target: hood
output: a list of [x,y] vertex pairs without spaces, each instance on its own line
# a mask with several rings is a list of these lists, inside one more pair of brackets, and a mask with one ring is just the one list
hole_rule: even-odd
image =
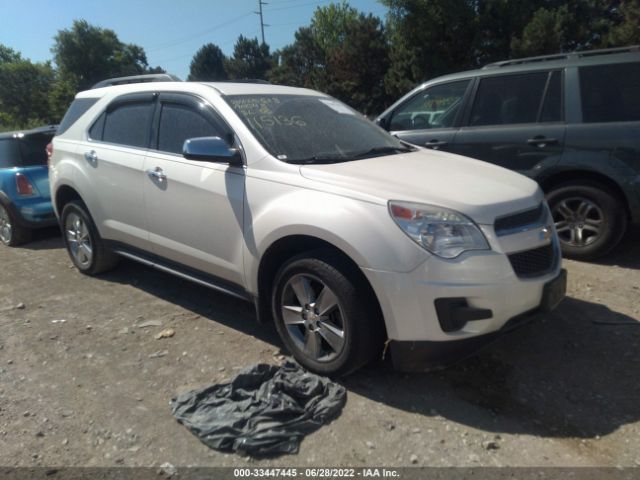
[[447,153],[421,149],[415,152],[323,165],[305,165],[300,168],[301,175],[310,180],[340,187],[376,198],[385,203],[390,200],[408,201],[440,206],[455,210],[468,216],[476,222],[482,224],[493,224],[496,217],[536,207],[542,200],[543,194],[536,182],[518,173],[477,160]]

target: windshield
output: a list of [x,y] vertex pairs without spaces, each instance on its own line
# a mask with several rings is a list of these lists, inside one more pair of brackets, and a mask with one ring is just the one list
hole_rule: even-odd
[[336,100],[327,97],[292,95],[234,95],[225,97],[230,105],[265,148],[278,159],[291,163],[301,163],[306,164],[340,162],[415,150],[388,134],[349,107]]

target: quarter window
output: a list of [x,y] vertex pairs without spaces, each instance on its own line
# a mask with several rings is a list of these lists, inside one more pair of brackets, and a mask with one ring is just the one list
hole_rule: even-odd
[[579,69],[583,116],[584,123],[601,122],[632,121],[640,120],[640,63],[630,63],[584,67]]
[[431,87],[419,93],[395,111],[390,121],[390,130],[395,131],[453,127],[458,112],[462,103],[463,98],[470,80],[464,80]]
[[182,154],[182,150],[185,140],[198,137],[217,136],[223,137],[223,133],[211,122],[201,114],[193,109],[184,105],[169,103],[164,103],[162,107],[159,130],[158,150],[171,153]]
[[536,123],[538,116],[538,112],[549,74],[547,71],[527,74],[495,76],[481,79],[477,92],[469,123],[474,126]]
[[141,148],[147,148],[148,144],[151,118],[153,111],[153,104],[149,102],[132,102],[118,105],[106,115],[102,140],[106,142]]

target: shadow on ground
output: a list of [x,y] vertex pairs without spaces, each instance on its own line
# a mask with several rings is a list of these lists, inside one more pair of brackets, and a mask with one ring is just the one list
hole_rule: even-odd
[[[595,303],[567,298],[557,311],[546,319],[505,336],[470,359],[440,372],[404,374],[393,371],[388,361],[371,365],[342,381],[349,391],[395,408],[427,416],[440,415],[452,421],[490,432],[519,433],[545,436],[590,438],[609,433],[626,424],[640,420],[640,382],[640,359],[638,347],[640,342],[640,322]],[[253,305],[212,291],[208,289],[124,260],[119,268],[103,276],[106,281],[129,284],[209,319],[279,347],[281,343],[272,325],[259,325],[255,320]]]
[[614,265],[626,268],[640,269],[640,225],[633,225],[625,235],[620,244],[610,254],[594,263],[609,266]]

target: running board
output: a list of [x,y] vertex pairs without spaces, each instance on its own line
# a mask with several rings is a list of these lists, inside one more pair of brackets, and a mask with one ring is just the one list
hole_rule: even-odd
[[[253,297],[247,292],[238,287],[237,290],[232,287],[228,287],[216,282],[214,278],[204,273],[195,275],[179,270],[178,267],[171,267],[156,261],[135,254],[118,248],[114,248],[113,252],[119,255],[142,264],[173,275],[228,295],[247,301],[253,302]],[[205,276],[209,279],[200,278]]]

